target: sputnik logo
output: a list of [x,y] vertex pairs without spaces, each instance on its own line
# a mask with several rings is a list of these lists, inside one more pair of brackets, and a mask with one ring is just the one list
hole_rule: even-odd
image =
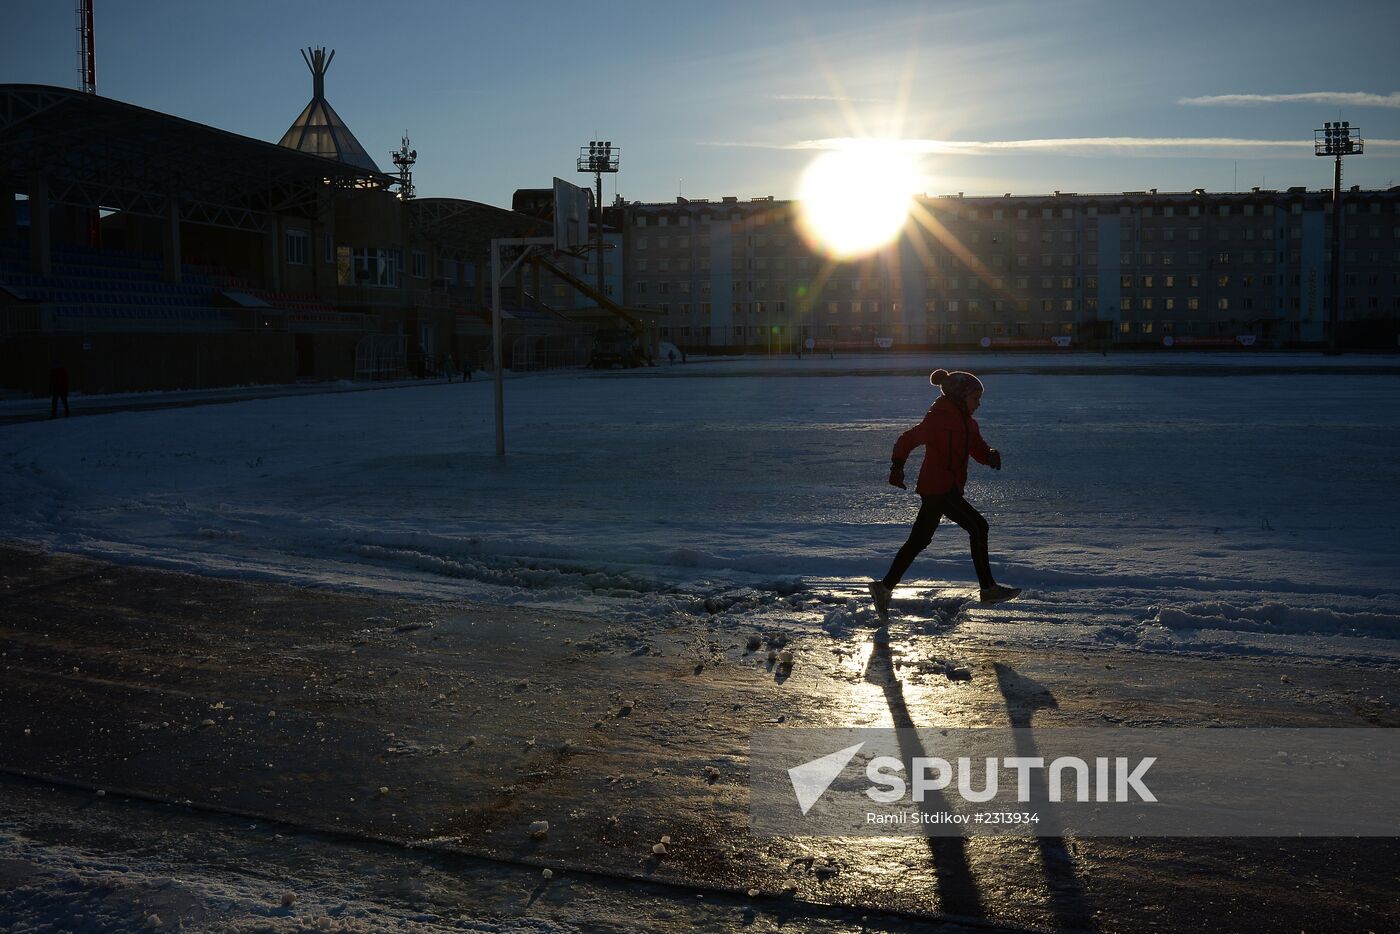
[[854,757],[866,743],[862,742],[787,770],[802,813],[805,816]]

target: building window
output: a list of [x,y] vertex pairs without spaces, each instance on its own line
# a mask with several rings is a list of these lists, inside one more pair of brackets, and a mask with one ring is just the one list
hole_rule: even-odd
[[305,266],[309,263],[310,235],[306,230],[298,229],[287,229],[286,234],[286,252],[288,265],[299,266]]
[[[338,252],[338,272],[337,279],[339,284],[381,287],[398,287],[401,270],[402,250],[372,247],[339,247]],[[449,281],[455,284],[455,268]]]
[[426,255],[424,251],[418,250],[414,250],[411,254],[411,262],[412,276],[420,279],[426,277]]
[[326,231],[323,235],[323,260],[325,264],[334,264],[336,261],[336,252],[333,235],[330,231]]
[[642,215],[638,215],[635,219],[635,227],[643,227],[647,226],[646,222],[647,218]]

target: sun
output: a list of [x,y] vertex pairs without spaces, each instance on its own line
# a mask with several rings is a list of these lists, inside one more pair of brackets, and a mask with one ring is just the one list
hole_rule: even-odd
[[893,241],[903,228],[915,194],[921,186],[921,176],[916,156],[886,142],[872,139],[853,142],[841,149],[821,153],[804,171],[799,181],[798,196],[801,205],[800,224],[804,234],[813,246],[837,258],[850,258],[869,253]]

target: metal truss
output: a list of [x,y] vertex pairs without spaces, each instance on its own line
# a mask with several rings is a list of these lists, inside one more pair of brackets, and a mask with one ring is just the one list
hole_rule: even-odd
[[155,218],[167,218],[173,201],[181,221],[252,232],[266,232],[273,215],[296,215],[314,218],[330,188],[389,189],[394,177],[230,133],[139,107],[66,89],[32,85],[0,85],[0,181],[25,191],[33,174],[42,173],[48,184],[50,202],[85,208],[102,208]]

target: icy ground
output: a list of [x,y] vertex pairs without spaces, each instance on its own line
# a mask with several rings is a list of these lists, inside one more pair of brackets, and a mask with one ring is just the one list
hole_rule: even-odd
[[700,615],[737,627],[772,622],[844,632],[872,622],[863,582],[883,573],[918,508],[914,495],[884,485],[890,447],[900,431],[916,422],[937,393],[920,374],[935,366],[970,365],[988,375],[979,424],[1006,460],[1001,474],[973,465],[968,497],[991,521],[993,565],[1000,580],[1027,588],[1022,600],[985,610],[971,601],[975,586],[964,533],[946,523],[895,598],[895,630],[942,631],[1014,645],[1135,646],[1154,651],[1292,655],[1393,664],[1400,649],[1400,373],[1353,372],[1386,359],[1231,356],[1105,358],[939,360],[908,357],[707,361],[630,373],[563,372],[512,379],[507,384],[507,457],[494,456],[491,381],[273,399],[13,425],[0,431],[0,535],[95,557],[201,572],[442,599],[566,609],[646,627]]

